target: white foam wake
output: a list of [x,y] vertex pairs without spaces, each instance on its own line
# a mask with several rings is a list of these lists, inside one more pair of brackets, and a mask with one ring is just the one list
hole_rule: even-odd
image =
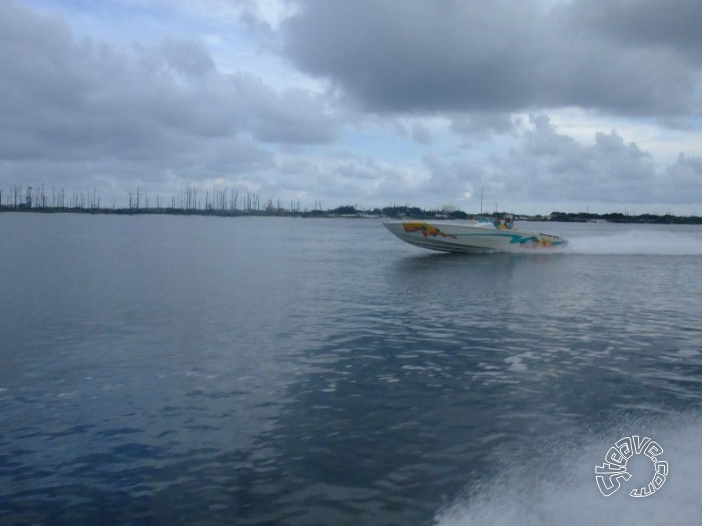
[[[702,418],[684,418],[686,423],[674,425],[670,422],[653,423],[642,421],[630,422],[614,430],[605,437],[587,439],[576,448],[566,447],[565,442],[554,439],[555,444],[545,446],[545,455],[541,458],[532,458],[528,464],[507,465],[503,471],[488,483],[467,489],[469,494],[437,514],[435,522],[438,526],[452,526],[563,525],[574,526],[600,524],[610,524],[638,526],[702,524],[702,500],[699,495],[702,484],[702,451],[700,439],[702,435]],[[661,459],[669,462],[669,474],[662,488],[651,496],[644,498],[631,498],[628,493],[642,482],[632,470],[632,481],[623,484],[621,490],[609,497],[604,497],[598,489],[595,479],[595,465],[602,465],[606,452],[617,440],[635,434],[652,437],[665,449]]]
[[648,232],[639,230],[639,231],[622,232],[610,235],[603,235],[570,239],[566,252],[576,254],[613,255],[658,255],[697,256],[702,255],[702,237],[688,234],[660,232]]

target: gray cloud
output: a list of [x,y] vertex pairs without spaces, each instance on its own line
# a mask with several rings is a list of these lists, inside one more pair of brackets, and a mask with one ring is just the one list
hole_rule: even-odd
[[88,40],[74,41],[68,29],[58,21],[37,15],[11,3],[2,3],[0,18],[2,25],[15,27],[3,43],[0,64],[3,74],[0,80],[0,110],[4,116],[0,131],[14,135],[14,140],[4,141],[0,147],[3,157],[26,158],[40,157],[85,159],[106,156],[140,159],[162,155],[184,147],[186,138],[202,136],[225,136],[233,134],[236,120],[236,99],[223,78],[213,75],[202,81],[207,72],[211,70],[211,59],[201,45],[185,42],[179,44],[180,62],[176,61],[173,44],[164,47],[165,54],[155,49],[138,49],[128,52]]
[[510,115],[506,113],[494,113],[474,112],[469,114],[460,114],[454,115],[451,121],[451,130],[469,141],[482,140],[487,140],[495,136],[504,135],[512,135],[516,131]]
[[241,111],[248,127],[256,138],[264,142],[271,142],[291,144],[319,144],[328,143],[336,139],[340,129],[340,123],[331,110],[326,108],[325,98],[300,89],[288,89],[279,95],[265,85],[261,79],[248,74],[240,73],[233,76],[232,83],[236,93],[241,99],[246,111]]
[[[652,157],[633,143],[628,144],[614,131],[608,134],[596,133],[593,145],[582,145],[570,137],[557,132],[545,115],[531,116],[532,130],[524,134],[519,144],[510,151],[508,155],[492,159],[492,181],[504,181],[506,195],[515,200],[550,202],[568,201],[581,202],[638,203],[655,202],[660,196],[656,194],[666,186],[666,180],[657,171]],[[687,199],[694,200],[697,196],[690,195]]]
[[154,180],[160,172],[201,179],[273,167],[273,155],[262,143],[318,144],[333,140],[340,125],[321,96],[290,90],[280,94],[252,75],[225,75],[218,71],[210,53],[199,40],[170,39],[158,45],[123,48],[90,39],[76,39],[62,20],[36,13],[11,1],[0,5],[0,116],[0,183],[11,184],[28,177],[29,168],[36,183],[57,178],[62,171],[80,174],[87,183],[106,176],[124,180]]
[[589,32],[596,32],[624,45],[637,45],[652,48],[660,46],[671,49],[678,53],[687,55],[688,59],[698,64],[702,64],[702,33],[699,29],[702,25],[702,4],[696,0],[679,0],[663,2],[656,0],[616,1],[604,0],[581,0],[573,4],[568,16],[573,20],[573,24],[583,28]]
[[[586,0],[555,4],[549,8],[540,0],[498,0],[494,2],[358,0],[353,2],[329,2],[322,0],[303,0],[299,15],[290,19],[284,28],[286,54],[306,72],[332,80],[350,96],[376,112],[420,112],[513,111],[539,107],[578,106],[634,115],[665,115],[689,113],[699,103],[694,87],[700,59],[693,59],[685,43],[699,43],[699,34],[691,29],[702,26],[699,3],[683,0],[667,2],[653,11],[678,11],[661,19],[644,12],[654,1],[598,1],[595,8]],[[646,30],[637,30],[627,17],[636,14],[655,37],[645,38]],[[685,20],[683,35],[674,38],[677,22]],[[599,20],[610,20],[608,28],[599,27]],[[618,28],[630,29],[613,40]]]
[[412,127],[412,138],[417,142],[421,144],[427,144],[431,143],[432,139],[431,130],[430,132],[429,128],[420,123],[415,123]]
[[[646,151],[614,131],[593,135],[590,145],[558,132],[545,115],[533,116],[526,132],[513,113],[537,113],[577,105],[599,115],[656,116],[651,121],[679,130],[697,129],[702,32],[698,3],[677,0],[659,6],[652,0],[498,0],[494,2],[361,0],[342,2],[302,0],[299,13],[278,28],[275,12],[264,17],[265,4],[214,0],[206,5],[230,16],[210,26],[200,6],[178,1],[183,13],[199,12],[198,22],[214,35],[230,22],[246,51],[261,49],[261,67],[248,55],[237,70],[238,48],[225,55],[232,73],[223,73],[204,41],[181,26],[164,22],[164,40],[132,45],[76,37],[65,19],[44,16],[11,0],[0,4],[0,188],[17,183],[59,185],[78,190],[95,185],[122,195],[138,186],[167,196],[189,184],[231,186],[259,193],[262,199],[301,200],[304,207],[319,199],[325,206],[406,204],[433,207],[448,203],[476,212],[481,187],[490,203],[645,202],[692,203],[702,194],[702,159],[685,154],[664,168]],[[300,72],[330,79],[325,88],[278,87],[283,77],[301,79]],[[270,54],[279,40],[297,72]],[[148,2],[158,13],[170,14],[172,2]]]
[[[686,204],[695,203],[698,196],[702,195],[702,158],[698,157],[689,157],[681,153],[675,163],[666,168],[665,172],[658,190],[658,196],[663,202],[672,203],[684,203]],[[685,189],[681,193],[680,189]]]
[[[464,160],[446,160],[434,154],[427,154],[423,160],[424,165],[430,175],[429,179],[419,187],[421,193],[430,196],[435,205],[448,204],[457,205],[465,201],[466,196],[478,192],[485,177],[484,168]],[[447,201],[447,196],[452,196]]]

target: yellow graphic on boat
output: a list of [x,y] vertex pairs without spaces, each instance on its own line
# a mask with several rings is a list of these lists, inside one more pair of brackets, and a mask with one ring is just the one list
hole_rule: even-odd
[[419,232],[425,237],[433,237],[440,236],[445,238],[449,238],[456,239],[456,236],[448,234],[435,227],[423,222],[407,222],[403,224],[404,231],[408,233]]

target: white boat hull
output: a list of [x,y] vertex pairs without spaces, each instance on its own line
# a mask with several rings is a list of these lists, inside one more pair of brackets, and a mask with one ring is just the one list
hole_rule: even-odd
[[396,236],[402,240],[413,245],[433,250],[448,252],[507,252],[522,251],[534,249],[552,249],[567,246],[567,241],[558,236],[522,231],[516,228],[502,229],[495,226],[490,222],[481,221],[421,220],[387,220],[382,224]]

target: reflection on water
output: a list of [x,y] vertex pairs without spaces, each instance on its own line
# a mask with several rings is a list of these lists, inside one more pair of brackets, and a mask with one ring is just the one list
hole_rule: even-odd
[[[626,229],[613,225],[551,225],[576,248],[565,253],[461,256],[429,253],[397,241],[376,221],[245,218],[113,217],[5,215],[0,236],[0,318],[4,343],[0,349],[0,482],[1,522],[197,522],[251,524],[422,524],[435,519],[442,524],[506,524],[519,507],[502,507],[500,487],[514,504],[530,507],[523,521],[554,523],[574,513],[598,523],[606,506],[590,474],[617,433],[655,432],[658,440],[688,452],[701,392],[700,264],[692,254],[702,237],[695,229],[637,227],[635,241]],[[582,501],[549,485],[559,498],[545,498],[544,484],[569,485],[568,477],[553,477],[533,459],[543,456],[578,473],[573,491],[590,492]],[[683,499],[691,493],[672,472],[670,485]],[[671,238],[687,242],[688,253],[668,253]],[[639,249],[644,235],[659,249]],[[689,503],[684,511],[693,516],[700,509]]]

